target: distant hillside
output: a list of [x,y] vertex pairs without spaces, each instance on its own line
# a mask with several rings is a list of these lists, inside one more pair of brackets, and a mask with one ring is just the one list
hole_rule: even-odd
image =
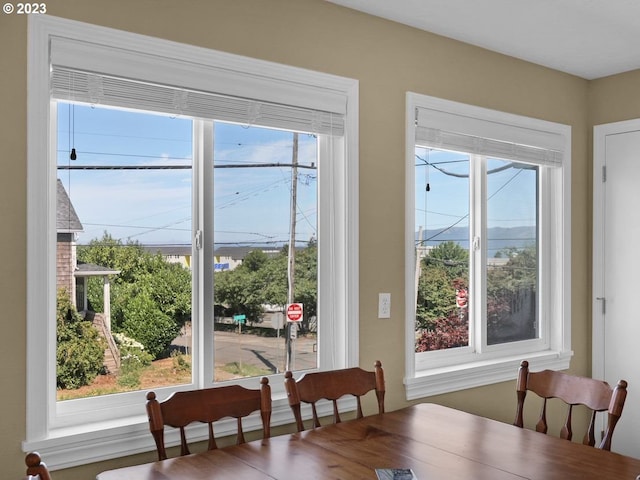
[[[488,228],[488,234],[489,241],[488,256],[493,257],[499,250],[510,247],[521,248],[531,245],[535,240],[536,232],[534,226],[510,227],[509,228],[499,227]],[[453,227],[442,233],[441,230],[429,230],[423,231],[422,239],[425,246],[435,246],[446,241],[452,241],[457,243],[465,249],[469,250],[469,232],[468,227]],[[415,235],[416,242],[418,239],[418,231]]]

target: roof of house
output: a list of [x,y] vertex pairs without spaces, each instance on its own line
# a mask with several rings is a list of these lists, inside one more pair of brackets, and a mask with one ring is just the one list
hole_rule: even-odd
[[70,199],[60,179],[57,180],[56,211],[56,227],[58,233],[70,233],[83,231],[83,227]]
[[252,251],[258,250],[263,252],[269,256],[276,255],[282,251],[282,247],[251,246],[226,246],[224,247],[219,247],[214,250],[214,256],[231,258],[235,260],[242,260]]
[[183,245],[143,245],[142,247],[145,251],[149,253],[154,254],[158,253],[165,256],[169,255],[182,256],[188,256],[192,254],[192,246],[187,244]]
[[90,263],[78,262],[74,275],[78,277],[91,276],[102,276],[110,274],[116,275],[120,273],[120,270],[116,270],[106,267]]
[[[269,246],[261,245],[259,246],[226,246],[214,248],[214,256],[229,258],[236,260],[242,260],[252,251],[258,250],[264,252],[267,256],[272,256],[280,254],[283,248],[282,246]],[[159,253],[165,256],[169,255],[188,256],[192,254],[192,246],[187,244],[183,245],[164,245],[160,244],[156,245],[147,244],[142,246],[144,250],[152,254]],[[296,247],[297,252],[303,249],[300,247]]]

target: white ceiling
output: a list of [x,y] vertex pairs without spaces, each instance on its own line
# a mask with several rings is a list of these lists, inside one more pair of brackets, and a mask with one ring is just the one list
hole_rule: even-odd
[[588,79],[598,78],[640,68],[640,0],[327,0],[333,3],[411,26]]

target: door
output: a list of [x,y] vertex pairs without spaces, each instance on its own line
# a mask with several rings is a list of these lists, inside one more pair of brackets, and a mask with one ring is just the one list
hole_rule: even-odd
[[621,453],[640,458],[640,315],[638,311],[638,300],[640,289],[640,119],[598,126],[594,127],[594,148],[593,303],[593,377],[604,379],[613,386],[621,379],[628,380],[628,395],[621,419],[613,437],[612,450]]

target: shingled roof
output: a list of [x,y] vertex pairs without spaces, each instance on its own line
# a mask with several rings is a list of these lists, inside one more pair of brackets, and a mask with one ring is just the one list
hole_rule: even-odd
[[83,227],[66,191],[60,179],[57,180],[56,211],[56,227],[58,233],[71,233],[83,231]]
[[79,261],[75,270],[74,275],[78,277],[103,276],[109,274],[118,275],[122,270],[117,270],[90,263],[81,262]]

